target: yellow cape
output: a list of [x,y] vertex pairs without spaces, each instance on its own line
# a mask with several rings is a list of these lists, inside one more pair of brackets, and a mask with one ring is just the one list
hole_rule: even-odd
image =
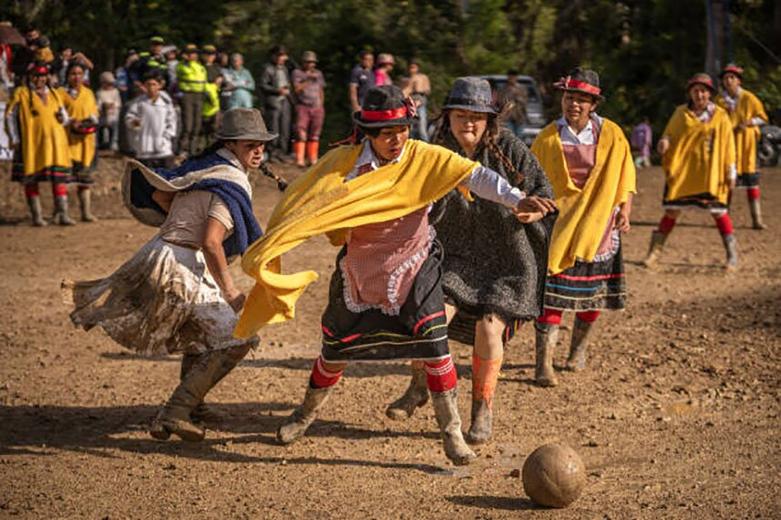
[[308,285],[317,279],[317,273],[310,271],[282,275],[280,256],[314,236],[326,233],[335,245],[343,242],[345,231],[355,227],[399,218],[423,207],[444,196],[470,174],[478,164],[444,148],[409,139],[406,144],[401,160],[345,182],[345,177],[353,167],[361,151],[361,145],[339,147],[328,153],[305,174],[288,187],[283,198],[276,207],[269,221],[266,234],[247,249],[242,259],[243,270],[255,279],[256,283],[247,300],[234,333],[236,337],[247,338],[267,324],[294,319],[295,303]]
[[670,147],[664,156],[662,165],[665,171],[667,184],[666,201],[673,201],[690,196],[709,193],[725,206],[728,202],[730,189],[729,182],[730,167],[735,164],[735,149],[732,125],[725,110],[717,106],[711,121],[702,123],[686,105],[680,105],[676,109],[662,134],[670,139]]
[[12,100],[8,108],[8,114],[18,107],[19,132],[22,143],[22,156],[25,176],[30,176],[50,168],[59,168],[68,171],[71,167],[71,161],[67,135],[64,127],[57,119],[57,113],[63,105],[61,96],[57,92],[49,91],[45,105],[39,96],[35,94],[26,86],[20,86],[14,92]]
[[[757,144],[760,134],[760,127],[753,126],[740,129],[739,124],[747,123],[757,116],[767,122],[768,118],[762,103],[754,94],[744,89],[741,89],[736,108],[733,112],[728,112],[735,133],[736,164],[737,172],[741,174],[754,174],[757,170],[756,158],[757,152]],[[727,104],[721,95],[715,100],[718,105],[727,110]]]
[[549,253],[548,266],[550,274],[557,274],[574,265],[576,260],[593,261],[612,213],[617,206],[627,201],[630,193],[636,192],[636,171],[632,158],[629,144],[620,127],[604,118],[598,140],[595,164],[584,187],[580,189],[573,183],[568,170],[558,129],[555,122],[544,128],[533,143],[531,150],[540,162],[550,181],[559,210],[559,215],[554,226]]
[[[97,120],[98,112],[96,100],[92,91],[87,86],[81,86],[77,97],[73,98],[64,87],[60,87],[57,92],[65,107],[68,113],[70,118],[80,121],[91,117]],[[69,131],[68,136],[70,152],[72,161],[80,163],[86,167],[90,166],[94,160],[96,149],[96,133],[81,135]]]

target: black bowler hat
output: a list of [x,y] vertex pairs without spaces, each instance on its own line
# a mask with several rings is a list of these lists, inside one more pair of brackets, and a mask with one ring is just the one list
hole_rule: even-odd
[[400,88],[393,85],[383,85],[385,86],[373,87],[367,91],[361,110],[354,113],[353,119],[356,124],[365,128],[377,128],[411,124],[414,117],[414,108],[410,101],[405,97]]
[[578,68],[573,69],[566,77],[560,79],[553,87],[566,92],[576,92],[590,95],[600,101],[605,99],[601,92],[599,74],[592,70]]

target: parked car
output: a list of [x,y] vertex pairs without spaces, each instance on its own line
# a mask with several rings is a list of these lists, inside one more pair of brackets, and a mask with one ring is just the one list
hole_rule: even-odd
[[[518,75],[517,78],[518,83],[524,86],[527,92],[527,105],[526,110],[528,123],[523,129],[520,137],[528,146],[532,143],[541,130],[546,124],[544,113],[542,96],[537,86],[536,81],[532,77],[524,75]],[[507,83],[507,75],[483,75],[482,78],[488,80],[491,85],[495,100],[498,92],[502,90]]]

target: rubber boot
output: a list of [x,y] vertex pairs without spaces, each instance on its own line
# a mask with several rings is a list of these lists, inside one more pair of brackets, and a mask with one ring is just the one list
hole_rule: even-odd
[[205,435],[205,431],[203,427],[192,422],[191,413],[213,386],[213,382],[220,369],[226,351],[218,350],[207,354],[197,361],[180,383],[154,421],[149,432],[153,437],[163,440],[174,434],[187,441],[202,441]]
[[319,155],[319,141],[307,141],[306,146],[306,156],[311,166],[317,163]]
[[749,200],[749,204],[752,220],[753,226],[752,224],[753,229],[758,230],[762,230],[767,228],[762,219],[761,210],[761,204],[759,198],[754,200]]
[[56,224],[66,226],[74,225],[75,223],[68,214],[68,199],[67,195],[58,195],[54,197],[55,207],[55,211],[53,217],[53,222]]
[[78,196],[80,204],[81,214],[81,220],[84,222],[96,222],[98,219],[92,214],[91,207],[91,193],[90,189],[78,189]]
[[486,443],[492,437],[492,409],[491,402],[485,399],[473,399],[471,413],[471,422],[470,427],[466,435],[466,441],[470,444],[477,445]]
[[648,255],[643,262],[643,265],[647,268],[652,268],[656,265],[661,254],[668,235],[656,230],[652,232]]
[[466,443],[461,432],[461,422],[457,405],[457,390],[454,388],[444,392],[431,392],[436,419],[440,430],[446,456],[456,465],[467,465],[476,458],[476,454],[472,451]]
[[559,326],[555,325],[540,323],[535,323],[536,341],[536,354],[535,381],[539,386],[548,387],[556,386],[558,382],[553,366],[553,360],[554,352],[558,337]]
[[293,148],[295,156],[296,165],[300,167],[306,167],[305,158],[305,149],[306,143],[303,141],[295,141],[293,144]]
[[737,243],[733,233],[726,235],[721,235],[726,252],[726,258],[725,269],[729,271],[733,271],[737,269],[738,260]]
[[576,316],[572,333],[570,350],[566,365],[567,369],[576,372],[581,371],[586,368],[588,339],[594,323],[583,321]]
[[39,195],[33,197],[28,197],[27,200],[28,206],[30,210],[32,221],[33,226],[38,227],[43,227],[47,225],[47,223],[42,216],[42,212]]
[[316,418],[318,410],[321,409],[335,385],[330,387],[320,388],[312,388],[308,385],[305,395],[303,403],[294,411],[285,423],[279,427],[276,437],[278,442],[282,444],[290,444],[301,437]]
[[413,365],[411,369],[412,376],[408,387],[404,394],[397,400],[390,404],[386,410],[386,415],[390,418],[396,420],[406,419],[412,417],[416,409],[423,406],[428,402],[429,398],[426,373],[424,367],[417,367]]

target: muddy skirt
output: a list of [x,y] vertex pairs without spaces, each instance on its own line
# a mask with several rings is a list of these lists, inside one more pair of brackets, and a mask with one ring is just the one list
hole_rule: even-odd
[[609,258],[602,261],[590,262],[577,261],[575,265],[556,275],[551,275],[547,277],[545,290],[544,307],[554,309],[580,311],[609,309],[607,310],[619,310],[625,308],[626,292],[625,277],[621,245],[618,250]]
[[[334,269],[329,290],[329,303],[322,318],[323,341],[322,356],[327,362],[410,360],[437,360],[449,355],[447,328],[441,279],[442,246],[435,239],[428,257],[418,273],[409,294],[398,315],[388,315],[376,308],[355,314],[346,307],[344,299],[344,283],[340,268]],[[346,252],[344,248],[337,258],[336,266]]]
[[241,340],[231,337],[238,316],[224,299],[218,286],[207,270],[202,252],[172,244],[157,237],[146,244],[127,262],[107,278],[91,281],[63,282],[64,298],[75,307],[70,316],[73,324],[89,330],[98,325],[117,343],[140,354],[155,355],[177,352],[196,354],[257,342],[257,338]]

